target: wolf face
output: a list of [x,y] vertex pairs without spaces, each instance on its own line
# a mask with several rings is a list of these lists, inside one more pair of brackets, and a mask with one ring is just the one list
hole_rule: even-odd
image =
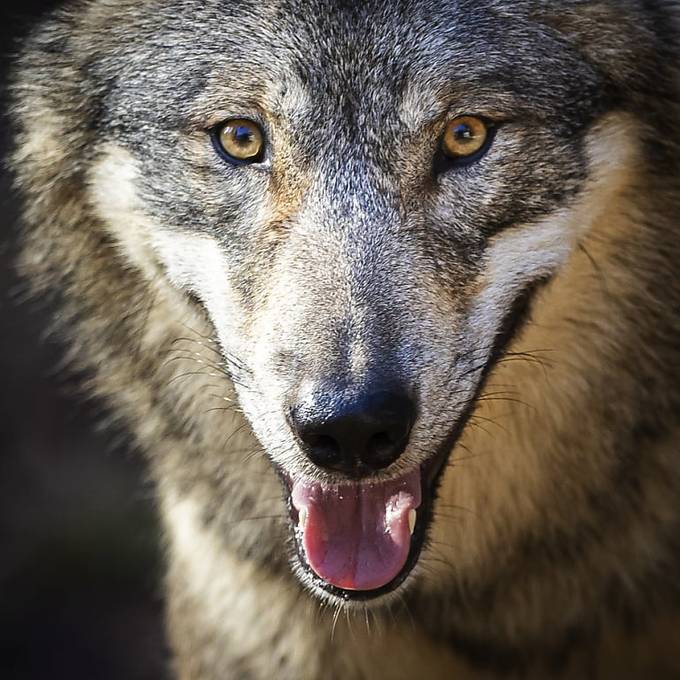
[[[61,326],[73,343],[72,357],[91,370],[93,390],[109,400],[148,454],[170,543],[170,617],[187,678],[224,677],[224,668],[248,668],[254,677],[317,678],[325,656],[335,659],[332,677],[411,677],[430,656],[441,678],[453,676],[448,644],[487,662],[493,648],[501,662],[552,654],[551,663],[582,635],[678,601],[678,376],[678,147],[677,40],[669,2],[499,2],[342,2],[92,1],[53,15],[28,41],[14,87],[18,182],[26,196],[26,240],[22,265],[40,291],[59,294]],[[404,601],[431,653],[392,644],[392,675],[352,639],[356,654],[337,655],[311,613],[317,598],[354,612],[370,610],[380,622],[390,605]],[[288,661],[272,672],[273,647]],[[242,651],[255,640],[267,654]],[[291,570],[315,597],[299,591]]]
[[[398,587],[413,569],[429,527],[437,482],[491,371],[520,331],[531,301],[561,268],[617,188],[620,172],[635,156],[633,136],[624,116],[606,116],[615,106],[612,80],[557,29],[545,5],[518,2],[512,10],[489,3],[376,3],[330,7],[312,3],[263,5],[243,3],[226,8],[215,3],[161,13],[151,2],[135,13],[136,33],[117,39],[111,36],[84,69],[98,94],[95,141],[87,183],[104,222],[122,247],[134,252],[141,235],[164,276],[208,313],[244,413],[283,483],[296,542],[295,567],[312,588],[342,599],[374,599]],[[116,204],[121,193],[128,197],[125,211]]]

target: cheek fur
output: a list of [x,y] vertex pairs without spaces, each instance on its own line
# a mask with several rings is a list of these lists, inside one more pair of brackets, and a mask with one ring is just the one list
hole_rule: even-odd
[[215,238],[203,233],[193,234],[174,231],[160,225],[146,213],[136,188],[139,171],[138,164],[128,151],[115,145],[110,145],[104,151],[99,162],[93,166],[89,179],[90,190],[100,218],[125,259],[135,265],[149,282],[167,280],[177,290],[192,294],[199,298],[205,307],[223,344],[230,346],[241,325],[239,298],[230,283],[229,268],[224,252]]
[[486,253],[486,263],[482,277],[483,286],[470,315],[470,326],[477,335],[492,336],[510,305],[519,293],[534,281],[552,276],[564,265],[580,241],[609,208],[614,197],[629,184],[638,155],[638,149],[634,143],[633,122],[623,114],[613,114],[600,121],[591,131],[586,140],[589,179],[577,198],[573,203],[538,221],[516,226],[499,234],[491,241]]

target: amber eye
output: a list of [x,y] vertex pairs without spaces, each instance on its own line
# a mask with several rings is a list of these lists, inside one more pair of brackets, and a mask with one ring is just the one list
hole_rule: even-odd
[[447,157],[454,160],[464,160],[473,156],[483,150],[489,138],[490,133],[488,125],[481,119],[471,116],[460,116],[449,122],[445,131],[442,143],[442,150]]
[[255,122],[245,119],[230,119],[221,124],[216,131],[214,139],[223,155],[230,161],[238,164],[245,163],[253,163],[261,161],[264,151],[264,136],[262,130]]

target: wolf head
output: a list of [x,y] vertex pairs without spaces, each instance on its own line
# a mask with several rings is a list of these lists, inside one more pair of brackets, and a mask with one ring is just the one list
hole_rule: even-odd
[[[653,75],[658,93],[670,86],[649,27],[637,13],[637,3],[513,1],[507,2],[204,2],[149,2],[82,5],[82,15],[62,13],[34,37],[24,67],[36,92],[25,90],[18,112],[23,138],[19,163],[68,167],[68,180],[85,188],[86,201],[128,276],[168,283],[199,316],[205,314],[242,410],[284,490],[295,547],[292,558],[299,573],[317,592],[345,599],[373,599],[399,587],[417,562],[437,507],[435,495],[454,448],[498,363],[510,358],[532,304],[568,264],[594,226],[610,211],[634,163],[643,163],[641,148],[657,139],[657,111],[650,107],[645,80]],[[224,426],[208,454],[226,468]],[[55,184],[65,180],[65,173],[40,171]],[[667,162],[664,145],[656,145],[656,161]],[[193,419],[192,404],[185,404],[184,423]],[[204,465],[187,454],[184,466]],[[569,316],[569,299],[560,311]]]

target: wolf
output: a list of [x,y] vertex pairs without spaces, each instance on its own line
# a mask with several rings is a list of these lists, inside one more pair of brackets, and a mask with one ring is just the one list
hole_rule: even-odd
[[156,490],[167,555],[167,619],[176,675],[183,680],[252,679],[680,678],[680,156],[679,3],[661,0],[287,0],[76,0],[42,20],[26,40],[14,71],[12,117],[16,142],[12,163],[25,208],[21,269],[35,291],[58,306],[53,325],[69,341],[69,358],[145,454]]

